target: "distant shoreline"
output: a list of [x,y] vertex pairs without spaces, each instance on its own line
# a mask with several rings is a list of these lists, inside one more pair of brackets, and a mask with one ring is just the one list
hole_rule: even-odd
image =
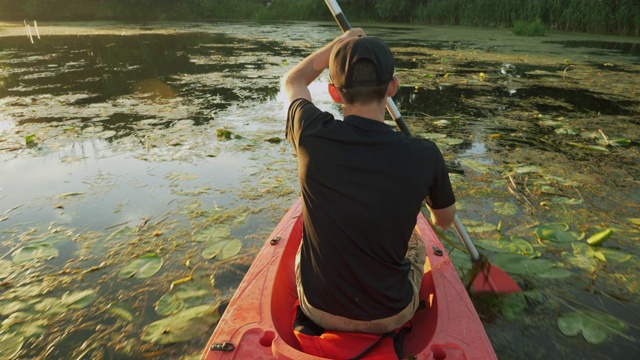
[[[130,35],[142,33],[169,33],[174,31],[166,27],[154,29],[150,28],[141,29],[142,23],[128,23],[100,21],[87,21],[85,22],[46,22],[38,23],[38,28],[41,36],[52,35]],[[27,36],[24,23],[0,21],[0,37]],[[31,26],[33,32],[33,22],[29,22]]]

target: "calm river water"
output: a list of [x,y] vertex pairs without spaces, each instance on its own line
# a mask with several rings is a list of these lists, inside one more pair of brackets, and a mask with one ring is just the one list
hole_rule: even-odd
[[[339,33],[334,24],[265,24],[243,23],[185,24],[89,24],[41,24],[31,41],[21,24],[0,24],[0,353],[2,358],[40,359],[198,358],[216,320],[208,314],[176,330],[177,345],[155,343],[152,323],[168,316],[180,316],[182,309],[228,300],[263,242],[298,194],[295,157],[284,139],[285,107],[279,90],[281,77],[292,65]],[[640,40],[632,38],[555,34],[533,39],[516,38],[506,30],[369,25],[368,32],[387,39],[397,56],[397,71],[404,86],[395,100],[414,133],[437,141],[451,170],[461,215],[489,257],[509,251],[551,264],[543,274],[505,264],[528,292],[509,299],[474,299],[500,359],[632,359],[640,349],[640,261],[640,168],[639,142],[640,112]],[[564,336],[558,325],[559,318],[597,313],[577,336]],[[327,74],[311,86],[315,102],[338,114],[325,91]],[[601,252],[586,245],[584,239],[607,228],[614,231]],[[211,259],[211,238],[233,250]],[[591,345],[583,336],[593,329],[604,338]],[[457,252],[456,262],[463,273],[466,267],[465,256]],[[130,265],[134,269],[131,277],[122,272]],[[142,267],[157,269],[143,275]]]

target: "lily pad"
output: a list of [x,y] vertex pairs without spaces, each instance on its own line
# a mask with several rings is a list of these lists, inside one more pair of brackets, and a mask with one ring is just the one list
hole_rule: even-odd
[[167,293],[160,298],[156,305],[155,309],[156,313],[160,316],[164,316],[176,314],[178,312],[184,307],[184,301],[180,297],[173,293]]
[[97,295],[97,291],[93,289],[78,291],[70,293],[65,293],[61,299],[61,303],[73,309],[80,309],[85,307],[92,303],[95,299]]
[[597,266],[596,256],[596,252],[589,246],[585,244],[577,243],[572,243],[573,250],[572,254],[567,252],[562,253],[562,257],[571,264],[575,266],[586,270],[590,272],[590,273],[595,271]]
[[448,138],[442,138],[437,140],[437,142],[451,146],[459,145],[465,142],[463,141],[465,140],[456,138],[452,138],[446,137]]
[[12,270],[12,262],[7,260],[0,259],[0,279],[3,279],[7,277],[11,274]]
[[48,315],[52,315],[52,316],[64,314],[68,309],[65,305],[61,303],[60,299],[51,297],[47,297],[38,302],[34,307],[35,310],[41,313]]
[[535,230],[535,234],[539,239],[551,241],[556,242],[573,242],[577,240],[577,239],[572,233],[568,232],[569,226],[564,223],[548,223],[538,226]]
[[176,314],[149,324],[145,328],[142,340],[160,344],[168,344],[185,342],[195,338],[202,337],[219,318],[218,309],[218,305],[203,305],[187,309]]
[[5,359],[14,359],[22,348],[24,341],[24,337],[17,334],[8,333],[0,335],[0,358]]
[[586,310],[574,311],[559,318],[557,322],[560,331],[566,336],[576,336],[581,334],[588,343],[593,344],[599,344],[605,341],[611,333],[618,333],[627,329],[627,325],[623,322],[609,315]]
[[230,239],[216,242],[205,249],[202,254],[205,259],[211,259],[217,257],[221,260],[227,259],[238,254],[242,247],[242,243],[240,240],[233,238],[235,239]]
[[475,161],[463,159],[461,162],[464,165],[478,172],[485,174],[489,174],[491,171],[491,166],[477,161]]
[[517,320],[521,318],[523,313],[527,309],[528,305],[526,300],[524,294],[520,293],[512,294],[505,295],[502,301],[502,313],[507,320]]
[[506,216],[512,216],[516,214],[517,212],[517,208],[514,204],[507,202],[495,202],[493,207],[495,212],[501,215]]
[[613,229],[609,228],[599,232],[591,236],[586,240],[589,245],[595,246],[599,246],[603,244],[613,233]]
[[46,320],[40,319],[42,320],[30,321],[21,326],[19,330],[20,334],[27,338],[29,338],[42,335],[46,330],[48,324]]
[[26,302],[20,301],[11,301],[13,302],[8,302],[0,303],[0,315],[7,316],[26,308],[28,306]]
[[229,238],[231,233],[231,230],[229,226],[225,224],[214,224],[204,229],[199,232],[193,237],[196,242],[216,242],[221,240],[225,240]]
[[59,251],[54,247],[47,244],[41,244],[37,245],[31,245],[23,247],[15,251],[12,258],[15,263],[20,264],[33,261],[37,261],[53,259],[59,255]]
[[120,302],[113,302],[107,307],[107,311],[113,315],[123,320],[129,322],[133,322],[134,318],[133,312],[130,306],[124,303]]
[[511,252],[526,255],[530,255],[534,253],[534,250],[532,245],[527,241],[521,238],[512,238],[510,242],[506,245],[507,247]]
[[466,227],[469,232],[476,233],[495,231],[497,230],[497,226],[493,224],[489,223],[479,223],[477,224],[473,224],[469,225]]
[[144,279],[148,278],[152,276],[159,271],[163,263],[163,259],[158,255],[154,253],[148,253],[138,258],[133,260],[120,271],[119,276],[121,278],[127,278],[134,277],[140,279]]
[[571,273],[570,271],[559,266],[555,263],[549,260],[536,258],[537,259],[532,259],[531,257],[517,254],[499,254],[493,259],[492,263],[509,273],[521,275],[529,275],[549,279],[557,279],[569,277]]
[[492,251],[499,253],[512,253],[524,255],[532,255],[536,253],[533,247],[529,242],[522,238],[512,237],[510,240],[502,236],[498,240],[488,239],[481,239],[473,241],[479,246],[484,249]]
[[610,248],[598,248],[595,252],[600,252],[605,258],[606,260],[610,260],[618,262],[625,262],[630,260],[634,257],[631,254],[618,250]]

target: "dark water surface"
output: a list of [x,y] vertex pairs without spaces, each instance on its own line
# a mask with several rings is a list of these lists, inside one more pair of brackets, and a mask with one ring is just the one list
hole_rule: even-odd
[[[42,38],[31,41],[14,27],[0,28],[0,301],[2,325],[0,355],[18,353],[18,358],[197,358],[210,332],[194,334],[185,344],[161,346],[142,340],[145,326],[161,318],[154,309],[173,282],[191,275],[204,294],[188,296],[190,307],[228,299],[266,237],[298,194],[295,159],[283,136],[285,113],[279,80],[291,66],[338,33],[330,24],[228,24],[150,25],[97,24],[41,26]],[[403,85],[394,99],[415,134],[436,140],[450,167],[462,218],[500,226],[489,231],[471,228],[475,239],[522,238],[544,257],[571,271],[571,278],[541,280],[534,273],[513,275],[529,291],[515,316],[497,299],[474,299],[500,359],[566,358],[571,359],[632,359],[640,348],[640,292],[639,165],[640,71],[637,39],[622,38],[592,39],[582,35],[553,35],[544,39],[521,39],[499,30],[370,26],[368,32],[387,39],[397,56],[396,66]],[[632,260],[596,262],[591,272],[571,263],[571,244],[550,243],[533,235],[536,225],[565,222],[574,232],[588,235],[610,227],[615,233],[605,246],[633,256]],[[598,345],[589,345],[582,336],[566,337],[555,324],[561,315],[586,308],[607,313],[628,324]],[[204,258],[199,235],[220,224],[242,243],[242,250],[228,261]],[[161,270],[149,279],[118,278],[123,266],[144,253],[155,253],[164,260]],[[326,92],[326,75],[311,86],[315,102],[337,113]],[[91,290],[87,304],[70,303],[69,295]],[[38,250],[25,262],[15,254]],[[627,140],[622,148],[606,143],[613,139]],[[537,166],[536,170],[522,172],[525,166]],[[510,204],[513,211],[504,211],[503,204]]]

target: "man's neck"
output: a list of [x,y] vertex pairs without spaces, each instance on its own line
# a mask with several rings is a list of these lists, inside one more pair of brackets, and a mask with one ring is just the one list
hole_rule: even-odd
[[367,104],[362,104],[358,103],[352,104],[342,104],[343,117],[344,116],[354,115],[370,119],[382,122],[384,122],[386,108],[385,107],[386,101],[380,102],[375,102]]

